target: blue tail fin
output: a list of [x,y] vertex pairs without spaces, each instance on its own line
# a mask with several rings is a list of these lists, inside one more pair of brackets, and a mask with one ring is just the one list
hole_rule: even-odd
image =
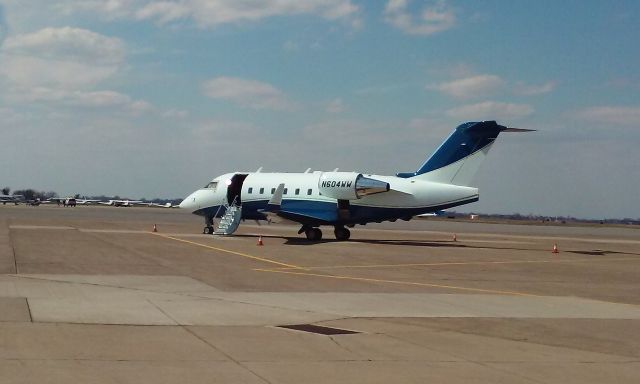
[[511,129],[498,124],[494,121],[486,121],[482,122],[469,122],[459,125],[434,153],[415,173],[400,173],[396,176],[406,178],[415,177],[431,181],[468,186],[482,161],[500,132]]

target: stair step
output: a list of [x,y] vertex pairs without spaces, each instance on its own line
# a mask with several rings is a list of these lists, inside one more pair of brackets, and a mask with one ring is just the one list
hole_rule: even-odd
[[230,235],[234,233],[237,229],[240,223],[241,218],[242,214],[241,207],[236,206],[232,205],[233,206],[225,206],[225,213],[220,220],[216,229],[214,233],[221,235]]

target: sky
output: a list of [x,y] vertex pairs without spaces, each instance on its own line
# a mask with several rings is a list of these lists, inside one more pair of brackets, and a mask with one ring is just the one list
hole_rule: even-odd
[[339,170],[381,174],[415,171],[457,125],[467,121],[496,120],[502,125],[538,130],[527,134],[502,133],[476,177],[481,201],[456,209],[465,212],[534,214],[586,218],[640,218],[640,43],[640,1],[525,1],[193,0],[0,0],[0,184],[14,189],[31,188],[67,194],[124,196],[131,198],[182,198],[218,175],[233,171],[270,171]]

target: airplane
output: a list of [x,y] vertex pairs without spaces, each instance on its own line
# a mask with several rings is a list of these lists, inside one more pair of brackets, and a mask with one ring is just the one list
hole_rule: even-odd
[[149,208],[150,207],[163,208],[178,208],[178,206],[176,205],[174,205],[170,202],[168,202],[164,204],[152,203],[148,203]]
[[36,199],[33,199],[25,201],[25,204],[29,206],[39,206],[42,204],[46,204],[50,202],[47,200],[43,200],[39,198],[34,198]]
[[83,199],[72,197],[66,197],[62,198],[56,197],[55,198],[51,198],[46,201],[49,202],[55,202],[59,204],[62,203],[66,207],[74,207],[77,205],[87,205],[94,204],[100,202],[100,200],[90,199]]
[[118,207],[130,207],[139,204],[144,204],[144,202],[139,200],[130,200],[127,199],[123,200],[109,200],[105,202],[99,201],[98,200],[98,204],[113,206]]
[[436,212],[453,207],[479,201],[478,189],[471,186],[473,177],[498,136],[502,132],[527,132],[533,130],[505,127],[493,121],[465,122],[458,126],[433,154],[414,172],[404,172],[391,176],[346,172],[307,171],[303,173],[262,173],[260,168],[257,172],[236,172],[224,174],[215,178],[204,187],[192,193],[181,202],[180,207],[204,218],[205,222],[203,233],[214,234],[214,218],[221,218],[227,228],[226,234],[233,233],[242,219],[266,220],[270,218],[278,217],[301,223],[299,234],[304,233],[309,240],[316,241],[322,238],[321,226],[333,226],[336,240],[348,240],[351,236],[348,228],[373,222],[408,220],[417,215]]
[[438,211],[425,213],[417,215],[415,216],[418,217],[441,217],[446,215],[447,214],[445,211],[441,210]]
[[0,194],[0,201],[4,206],[8,203],[13,203],[17,206],[20,202],[24,202],[24,196],[22,195],[8,195]]

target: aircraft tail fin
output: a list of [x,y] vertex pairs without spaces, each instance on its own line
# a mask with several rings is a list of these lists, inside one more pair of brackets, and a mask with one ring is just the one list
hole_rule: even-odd
[[475,175],[498,135],[502,132],[527,132],[533,130],[506,127],[498,124],[494,121],[484,121],[482,122],[469,122],[459,125],[434,153],[416,172],[408,173],[398,173],[397,177],[410,178],[416,177],[423,180],[465,186],[470,186]]

